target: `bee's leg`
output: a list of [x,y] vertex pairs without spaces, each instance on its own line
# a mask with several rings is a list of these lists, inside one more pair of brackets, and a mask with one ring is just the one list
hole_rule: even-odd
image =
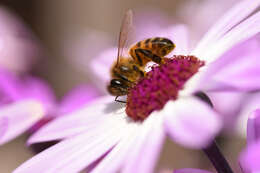
[[125,103],[127,102],[125,101],[118,100],[116,99],[120,96],[116,96],[115,99],[116,102]]
[[135,52],[138,59],[139,63],[142,62],[141,57],[144,57],[151,60],[152,61],[158,64],[162,64],[163,63],[163,59],[159,56],[155,54],[153,54],[150,50],[142,49],[135,49]]

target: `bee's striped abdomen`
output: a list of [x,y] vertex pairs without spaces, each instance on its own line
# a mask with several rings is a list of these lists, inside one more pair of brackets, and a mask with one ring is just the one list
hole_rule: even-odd
[[154,38],[149,38],[139,42],[130,48],[130,52],[129,52],[133,59],[141,66],[143,66],[147,64],[147,62],[152,61],[159,64],[163,61],[161,59],[172,51],[175,47],[174,43],[170,40],[166,38],[160,37],[156,37]]

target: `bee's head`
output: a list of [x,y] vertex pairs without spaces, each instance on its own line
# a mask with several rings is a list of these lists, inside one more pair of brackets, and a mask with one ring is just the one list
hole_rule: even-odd
[[108,92],[112,95],[114,96],[118,96],[127,95],[129,87],[125,81],[121,79],[112,79],[110,82],[110,83],[107,88]]

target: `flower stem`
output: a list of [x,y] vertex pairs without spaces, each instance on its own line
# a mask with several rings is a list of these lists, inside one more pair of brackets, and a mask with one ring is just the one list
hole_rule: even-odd
[[203,150],[213,165],[217,171],[219,173],[233,173],[233,172],[230,166],[225,158],[219,149],[215,141],[213,141],[213,143],[211,145],[204,149]]
[[[215,168],[216,169],[218,173],[233,173],[233,172],[227,161],[224,156],[219,149],[215,141],[213,141],[207,148],[203,149],[204,152],[212,163]],[[214,107],[213,104],[208,96],[203,92],[198,92],[194,94],[194,95],[206,103],[211,107],[213,108]]]

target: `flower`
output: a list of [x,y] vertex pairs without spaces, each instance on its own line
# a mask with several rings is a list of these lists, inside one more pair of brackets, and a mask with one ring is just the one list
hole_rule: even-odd
[[43,54],[42,48],[30,29],[26,27],[22,20],[5,7],[1,5],[0,10],[0,76],[0,121],[2,125],[0,128],[0,145],[1,145],[9,141],[29,128],[36,122],[43,117],[47,109],[50,110],[54,102],[53,94],[49,87],[45,82],[38,79],[27,74],[31,69],[32,66]]
[[1,97],[0,102],[0,146],[8,142],[19,135],[28,130],[32,133],[39,129],[42,125],[58,116],[60,114],[71,112],[76,109],[80,107],[90,101],[98,95],[95,89],[89,86],[83,86],[76,88],[66,95],[63,100],[58,103],[52,90],[47,83],[40,79],[28,75],[20,78],[8,71],[0,70],[0,93]]
[[12,73],[7,71],[1,70],[0,75],[1,100],[0,109],[0,121],[4,126],[0,126],[0,134],[1,132],[0,143],[1,145],[9,141],[31,127],[35,123],[41,119],[45,114],[53,109],[55,101],[52,92],[49,87],[46,83],[36,78],[32,77],[26,76],[22,79],[18,78],[17,76]]
[[82,86],[73,90],[59,102],[56,99],[54,93],[48,84],[39,78],[33,77],[28,73],[31,69],[33,64],[41,57],[45,55],[37,39],[21,20],[6,8],[2,6],[0,8],[0,86],[0,136],[0,145],[3,145],[24,132],[28,130],[31,133],[35,132],[39,127],[58,116],[58,115],[70,112],[88,102],[98,95],[98,90],[97,92],[93,86]]
[[[152,113],[147,114],[143,121],[136,121],[126,114],[124,105],[113,101],[113,97],[109,96],[102,97],[91,104],[75,112],[55,120],[50,123],[41,129],[29,139],[28,144],[46,141],[64,139],[61,142],[39,154],[32,158],[16,169],[13,173],[34,172],[40,171],[45,173],[58,172],[78,172],[95,163],[95,165],[90,172],[115,172],[120,169],[124,172],[144,172],[149,173],[153,170],[165,137],[167,133],[174,141],[187,147],[200,148],[207,147],[215,136],[221,130],[221,122],[217,113],[213,111],[209,105],[193,95],[195,94],[206,97],[199,91],[222,91],[227,89],[246,90],[258,89],[259,85],[254,85],[250,81],[260,79],[258,75],[248,78],[249,73],[247,73],[251,66],[246,66],[235,77],[232,72],[242,64],[231,63],[229,67],[223,66],[216,71],[226,70],[231,73],[225,76],[221,76],[221,80],[210,73],[214,66],[214,62],[218,59],[224,63],[228,60],[220,57],[236,45],[241,44],[256,35],[260,30],[260,13],[258,12],[248,17],[260,4],[260,1],[242,1],[233,8],[210,29],[198,44],[196,48],[189,52],[186,48],[188,47],[187,32],[185,26],[180,25],[176,27],[171,27],[161,31],[157,36],[163,36],[173,40],[177,47],[171,56],[175,58],[163,66],[152,67],[157,73],[152,70],[148,72],[148,77],[141,80],[148,81],[150,76],[158,74],[158,81],[162,76],[162,68],[166,70],[168,75],[172,72],[168,69],[176,64],[176,70],[179,72],[183,70],[190,70],[187,74],[179,73],[183,75],[178,77],[174,90],[179,93],[177,99],[167,101],[161,110],[154,107]],[[104,52],[100,56],[104,63],[100,62],[92,63],[94,70],[104,78],[108,77],[109,72],[107,67],[109,62],[109,57],[116,57],[116,52],[114,48]],[[129,92],[133,92],[144,89],[140,83],[135,86],[139,87]],[[239,78],[242,82],[230,80],[230,76]],[[173,80],[172,76],[165,76],[167,80]],[[152,106],[157,104],[149,104],[149,99],[146,106]],[[144,97],[149,97],[148,93],[145,93]],[[160,100],[164,95],[156,97]],[[233,62],[238,57],[232,57]],[[189,66],[195,67],[191,69],[187,69]],[[185,78],[186,81],[178,80]],[[141,95],[137,95],[141,100]],[[140,105],[134,105],[140,108]]]

